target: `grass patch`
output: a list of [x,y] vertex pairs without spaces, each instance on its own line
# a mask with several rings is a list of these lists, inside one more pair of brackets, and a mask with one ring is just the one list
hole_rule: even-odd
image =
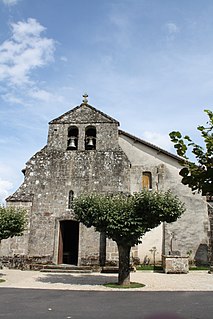
[[199,267],[194,266],[190,266],[189,269],[190,271],[194,271],[199,270],[197,271],[202,270],[209,270],[210,267],[208,266],[197,266]]
[[139,283],[135,282],[131,282],[130,285],[126,286],[119,285],[118,283],[108,283],[104,284],[105,287],[114,288],[128,289],[131,288],[142,288],[146,285]]
[[[142,271],[146,270],[153,271],[163,271],[163,267],[159,265],[154,266],[152,265],[140,265],[136,267],[137,270]],[[189,266],[189,270],[192,271],[206,270],[208,271],[210,267],[208,266]]]
[[147,270],[158,271],[162,271],[163,269],[163,267],[159,265],[154,265],[156,266],[152,265],[140,265],[135,268],[138,270]]
[[4,279],[0,279],[0,283],[5,282],[5,280]]

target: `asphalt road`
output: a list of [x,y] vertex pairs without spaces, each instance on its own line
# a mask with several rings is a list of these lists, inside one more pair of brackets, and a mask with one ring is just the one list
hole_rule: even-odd
[[[143,319],[148,318],[151,314],[171,313],[178,315],[182,319],[213,319],[213,292],[140,292],[126,292],[122,291],[110,292],[78,291],[57,290],[29,289],[0,288],[0,318],[27,319],[25,318],[36,319],[55,319],[70,318],[75,319],[79,318],[92,319],[115,319],[125,318]],[[161,316],[160,319],[168,317]]]

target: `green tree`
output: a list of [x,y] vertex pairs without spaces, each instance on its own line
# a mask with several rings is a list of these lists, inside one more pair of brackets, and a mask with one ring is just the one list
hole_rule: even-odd
[[10,238],[8,237],[18,236],[22,235],[26,225],[26,214],[25,210],[19,208],[17,209],[13,207],[8,207],[0,206],[0,240]]
[[107,237],[115,241],[117,244],[119,255],[119,266],[118,285],[130,285],[130,253],[131,247],[141,242],[141,237],[148,231],[157,226],[162,222],[174,222],[185,211],[184,206],[177,197],[172,195],[169,191],[165,193],[143,190],[142,192],[129,195],[118,194],[113,196],[109,196],[100,194],[95,194],[83,195],[75,198],[73,203],[76,219],[88,227],[94,226],[95,230],[101,232],[105,232]]
[[[177,154],[183,158],[179,161],[183,167],[179,173],[182,177],[182,183],[189,186],[193,191],[197,191],[202,193],[202,195],[206,195],[213,196],[213,111],[205,110],[209,118],[206,126],[198,126],[197,129],[201,132],[201,136],[204,143],[204,147],[201,146],[193,142],[189,136],[184,136],[178,131],[174,131],[169,134],[171,140],[174,144]],[[195,161],[190,161],[187,155],[187,151],[191,151],[195,158]]]

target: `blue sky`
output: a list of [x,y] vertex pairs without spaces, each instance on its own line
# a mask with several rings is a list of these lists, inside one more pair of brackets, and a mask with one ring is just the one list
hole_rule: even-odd
[[197,125],[206,122],[207,118],[204,113],[203,109],[212,109],[213,87],[213,0],[35,0],[0,0],[0,202],[17,188],[23,180],[22,169],[29,158],[46,144],[49,121],[81,103],[83,92],[89,93],[89,103],[121,122],[121,129],[173,152],[173,147],[169,141],[168,134],[173,130],[179,130],[199,141],[199,137],[196,132]]

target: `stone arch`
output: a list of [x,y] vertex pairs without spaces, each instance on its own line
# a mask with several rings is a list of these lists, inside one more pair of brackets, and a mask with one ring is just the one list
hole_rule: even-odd
[[92,126],[89,126],[85,128],[85,150],[95,150],[96,148],[96,127]]
[[71,126],[68,128],[67,143],[67,150],[77,150],[78,148],[78,127],[76,126]]

